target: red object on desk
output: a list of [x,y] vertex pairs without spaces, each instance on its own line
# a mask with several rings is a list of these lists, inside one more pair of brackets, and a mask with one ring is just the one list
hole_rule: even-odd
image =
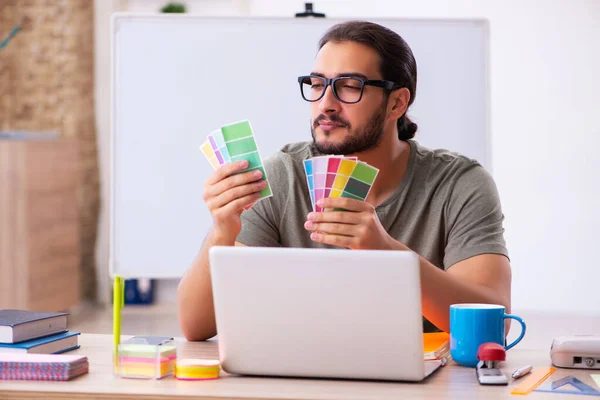
[[481,361],[505,361],[506,357],[506,352],[505,347],[497,343],[488,342],[488,343],[481,344],[479,348],[478,347],[477,358]]

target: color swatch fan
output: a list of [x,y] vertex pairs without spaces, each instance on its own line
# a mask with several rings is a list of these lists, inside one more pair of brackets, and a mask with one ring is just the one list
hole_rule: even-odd
[[235,123],[223,126],[210,134],[207,139],[200,147],[200,149],[206,157],[215,170],[216,169],[228,163],[244,160],[248,160],[248,167],[241,172],[245,172],[258,169],[262,172],[262,180],[267,181],[267,186],[260,193],[260,200],[272,196],[271,190],[255,138],[249,121],[242,121]]
[[304,165],[313,211],[322,212],[322,208],[316,205],[319,199],[326,198],[345,197],[365,201],[376,178],[379,170],[364,162],[358,161],[356,157],[352,157],[334,156],[326,156],[316,157],[304,161]]

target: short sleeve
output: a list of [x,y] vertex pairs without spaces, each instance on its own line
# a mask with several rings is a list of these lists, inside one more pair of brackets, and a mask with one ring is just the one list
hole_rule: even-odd
[[286,201],[285,196],[286,191],[282,187],[282,182],[286,182],[285,168],[282,167],[285,156],[283,153],[279,152],[274,155],[264,160],[264,166],[273,194],[271,197],[257,201],[250,210],[243,212],[241,216],[242,222],[242,229],[236,240],[240,243],[250,246],[263,247],[279,247],[281,244],[279,225],[280,218],[279,213],[280,205]]
[[446,216],[447,236],[444,259],[444,270],[458,262],[480,254],[500,254],[509,257],[504,238],[503,222],[504,218],[497,188],[490,174],[480,164],[473,164],[458,177],[453,187],[446,209]]
[[271,204],[271,197],[257,202],[250,210],[243,212],[241,217],[242,221],[242,228],[240,233],[237,238],[237,242],[241,243],[248,246],[265,247],[279,247],[281,242],[278,228],[274,219],[274,215]]

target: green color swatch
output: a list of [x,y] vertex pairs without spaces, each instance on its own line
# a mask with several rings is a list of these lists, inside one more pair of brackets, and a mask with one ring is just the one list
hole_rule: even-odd
[[227,148],[229,152],[230,157],[234,157],[234,156],[253,152],[257,152],[257,146],[254,137],[248,137],[243,139],[227,142]]
[[377,175],[378,169],[370,166],[363,163],[357,163],[357,164],[352,173],[351,176],[361,181],[372,185]]
[[225,141],[227,142],[253,136],[253,133],[249,121],[243,121],[241,122],[232,124],[224,126],[221,128]]
[[267,187],[260,192],[260,199],[272,196],[272,193],[258,148],[250,123],[247,121],[242,121],[237,123],[231,124],[221,127],[221,130],[226,147],[232,162],[244,160],[248,161],[248,168],[238,173],[241,173],[256,169],[260,169],[263,174],[261,179],[267,182]]
[[250,153],[237,156],[231,156],[232,161],[236,161],[247,160],[249,164],[247,168],[243,171],[241,172],[245,172],[252,169],[255,169],[262,166],[262,161],[258,152],[252,152],[254,153]]

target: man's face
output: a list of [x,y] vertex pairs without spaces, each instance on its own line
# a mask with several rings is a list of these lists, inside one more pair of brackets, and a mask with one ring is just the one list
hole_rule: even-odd
[[[375,148],[380,142],[383,135],[388,97],[384,89],[372,86],[365,86],[361,100],[355,104],[346,104],[337,99],[329,86],[321,99],[311,104],[311,129],[314,142],[319,151],[326,154],[352,154],[366,151]],[[321,75],[327,78],[333,78],[341,76],[380,80],[382,79],[379,67],[380,60],[376,51],[364,45],[353,42],[344,42],[340,43],[328,42],[318,53],[312,74]]]

